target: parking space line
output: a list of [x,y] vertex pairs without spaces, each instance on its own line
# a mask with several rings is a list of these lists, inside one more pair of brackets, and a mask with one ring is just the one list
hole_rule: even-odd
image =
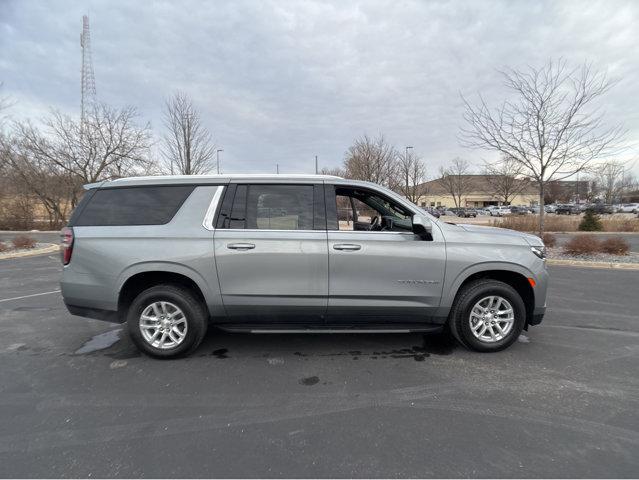
[[22,296],[5,299],[0,299],[0,303],[16,300],[33,297],[38,296],[46,295],[60,292],[60,290],[55,290],[53,291],[40,293]]

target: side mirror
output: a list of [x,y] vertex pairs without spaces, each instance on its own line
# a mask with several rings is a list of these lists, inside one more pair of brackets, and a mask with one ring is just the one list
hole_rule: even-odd
[[417,215],[412,216],[412,229],[415,234],[420,235],[432,234],[432,225],[429,219],[423,216]]

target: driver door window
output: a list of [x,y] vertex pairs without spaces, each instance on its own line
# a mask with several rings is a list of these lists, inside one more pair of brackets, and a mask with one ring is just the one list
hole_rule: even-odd
[[346,231],[351,231],[355,230],[362,231],[370,231],[371,223],[376,217],[379,217],[380,213],[356,198],[340,195],[336,196],[338,216],[338,222],[339,230]]
[[345,231],[412,231],[411,213],[407,211],[399,205],[377,194],[364,190],[348,188],[336,188],[336,202],[338,222],[338,230]]

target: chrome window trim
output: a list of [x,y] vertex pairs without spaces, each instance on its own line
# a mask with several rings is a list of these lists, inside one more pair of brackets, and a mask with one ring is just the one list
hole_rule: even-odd
[[225,232],[284,232],[291,233],[289,232],[312,233],[338,233],[361,234],[378,234],[409,235],[413,236],[416,235],[412,232],[404,232],[382,231],[365,231],[335,230],[293,230],[271,229],[228,229],[219,229],[220,232],[224,231]]
[[218,186],[213,196],[204,218],[202,224],[204,228],[210,231],[214,231],[215,229],[213,223],[216,211],[221,198],[225,188],[224,186]]
[[371,231],[349,230],[328,230],[329,233],[337,233],[360,234],[382,234],[405,235],[410,235],[412,236],[417,235],[413,232],[406,231],[405,232],[393,231]]
[[289,229],[291,230],[273,229],[233,229],[225,228],[223,229],[219,229],[220,231],[229,232],[285,232],[290,233],[290,232],[313,233],[325,233],[328,231],[324,229],[322,230],[297,230]]

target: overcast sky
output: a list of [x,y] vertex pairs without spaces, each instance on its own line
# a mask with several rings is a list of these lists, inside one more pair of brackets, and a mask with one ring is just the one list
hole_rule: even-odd
[[400,149],[410,144],[426,162],[430,177],[447,161],[459,155],[478,165],[492,153],[467,150],[459,146],[457,136],[462,119],[460,92],[472,98],[480,91],[491,101],[505,98],[497,68],[542,64],[549,58],[565,57],[573,66],[588,60],[620,81],[608,95],[604,106],[609,123],[623,122],[628,130],[629,157],[639,158],[639,1],[549,1],[457,2],[374,0],[360,2],[270,1],[60,1],[0,0],[0,82],[5,82],[1,93],[16,102],[10,113],[15,117],[42,117],[51,106],[73,115],[79,115],[82,14],[90,14],[94,67],[98,99],[117,106],[134,104],[159,136],[162,132],[161,110],[164,99],[177,89],[191,95],[221,149],[224,172],[274,172],[278,162],[282,172],[313,172],[315,155],[319,156],[321,166],[338,166],[354,137],[382,134]]

